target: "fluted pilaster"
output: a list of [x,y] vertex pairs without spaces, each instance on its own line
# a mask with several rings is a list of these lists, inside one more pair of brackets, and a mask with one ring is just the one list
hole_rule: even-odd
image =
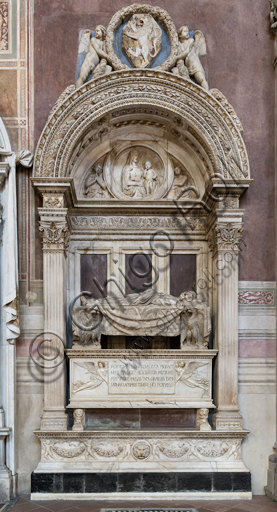
[[44,362],[44,409],[41,422],[41,428],[45,430],[63,430],[67,428],[67,416],[65,413],[65,373],[64,350],[66,345],[65,330],[65,313],[66,309],[65,300],[65,260],[68,241],[67,209],[62,207],[64,202],[60,202],[58,207],[40,208],[40,229],[43,239],[43,261],[44,283],[44,353],[45,357]]
[[214,421],[214,425],[217,430],[242,430],[242,418],[239,412],[238,401],[238,255],[243,226],[242,221],[243,212],[236,211],[236,215],[228,216],[226,211],[224,216],[218,215],[209,233],[209,243],[212,250],[213,258],[214,293],[215,329],[215,346],[218,350],[218,354],[215,372],[215,398],[217,406],[217,411]]

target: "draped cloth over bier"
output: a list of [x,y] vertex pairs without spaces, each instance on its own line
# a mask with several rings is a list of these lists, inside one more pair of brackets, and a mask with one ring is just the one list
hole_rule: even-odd
[[181,333],[182,323],[184,329],[185,315],[190,314],[196,314],[201,320],[201,328],[202,338],[208,336],[211,329],[210,320],[210,309],[206,304],[196,299],[195,294],[188,292],[176,297],[149,289],[144,292],[131,294],[124,296],[111,296],[101,299],[82,299],[83,307],[76,307],[77,311],[85,308],[87,318],[101,315],[101,333],[109,335],[118,335],[135,336],[140,335],[159,336],[177,336]]

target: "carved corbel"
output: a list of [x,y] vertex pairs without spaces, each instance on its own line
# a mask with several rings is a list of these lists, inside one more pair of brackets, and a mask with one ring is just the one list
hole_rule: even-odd
[[83,409],[75,409],[73,413],[74,421],[74,423],[72,429],[74,431],[82,431],[84,430],[85,420],[85,410]]
[[197,409],[197,430],[206,431],[210,431],[211,429],[211,427],[209,423],[208,422],[208,417],[209,409],[207,408],[199,408],[201,409]]

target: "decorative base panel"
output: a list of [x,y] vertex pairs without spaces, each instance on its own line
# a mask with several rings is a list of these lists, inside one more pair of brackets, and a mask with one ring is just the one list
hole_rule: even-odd
[[110,500],[112,496],[125,497],[130,495],[144,498],[146,494],[156,499],[158,494],[167,497],[185,495],[186,499],[193,493],[199,497],[203,494],[218,495],[223,493],[234,494],[242,496],[246,493],[248,498],[251,493],[251,477],[250,472],[184,472],[162,473],[155,472],[143,473],[49,473],[33,473],[31,483],[32,499],[46,499],[45,495],[58,500],[57,496],[65,495],[68,500],[68,495],[82,495],[84,500],[86,495],[108,496]]
[[82,431],[66,431],[62,432],[36,431],[36,435],[41,439],[41,460],[34,473],[89,473],[93,471],[97,473],[146,473],[159,473],[186,472],[190,473],[203,472],[244,472],[248,471],[241,459],[241,443],[248,431],[222,432],[218,431],[180,430],[162,430],[158,431],[140,430],[115,430],[111,431],[99,430],[86,430]]

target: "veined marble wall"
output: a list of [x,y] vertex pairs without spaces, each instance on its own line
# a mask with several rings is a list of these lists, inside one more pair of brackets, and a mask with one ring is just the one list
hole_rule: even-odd
[[245,439],[242,446],[243,459],[247,467],[251,469],[254,494],[263,494],[267,479],[268,458],[272,451],[272,445],[275,435],[276,407],[275,368],[276,346],[276,287],[274,282],[248,281],[239,281],[239,406],[244,419],[243,424],[244,428],[250,430],[250,434]]

